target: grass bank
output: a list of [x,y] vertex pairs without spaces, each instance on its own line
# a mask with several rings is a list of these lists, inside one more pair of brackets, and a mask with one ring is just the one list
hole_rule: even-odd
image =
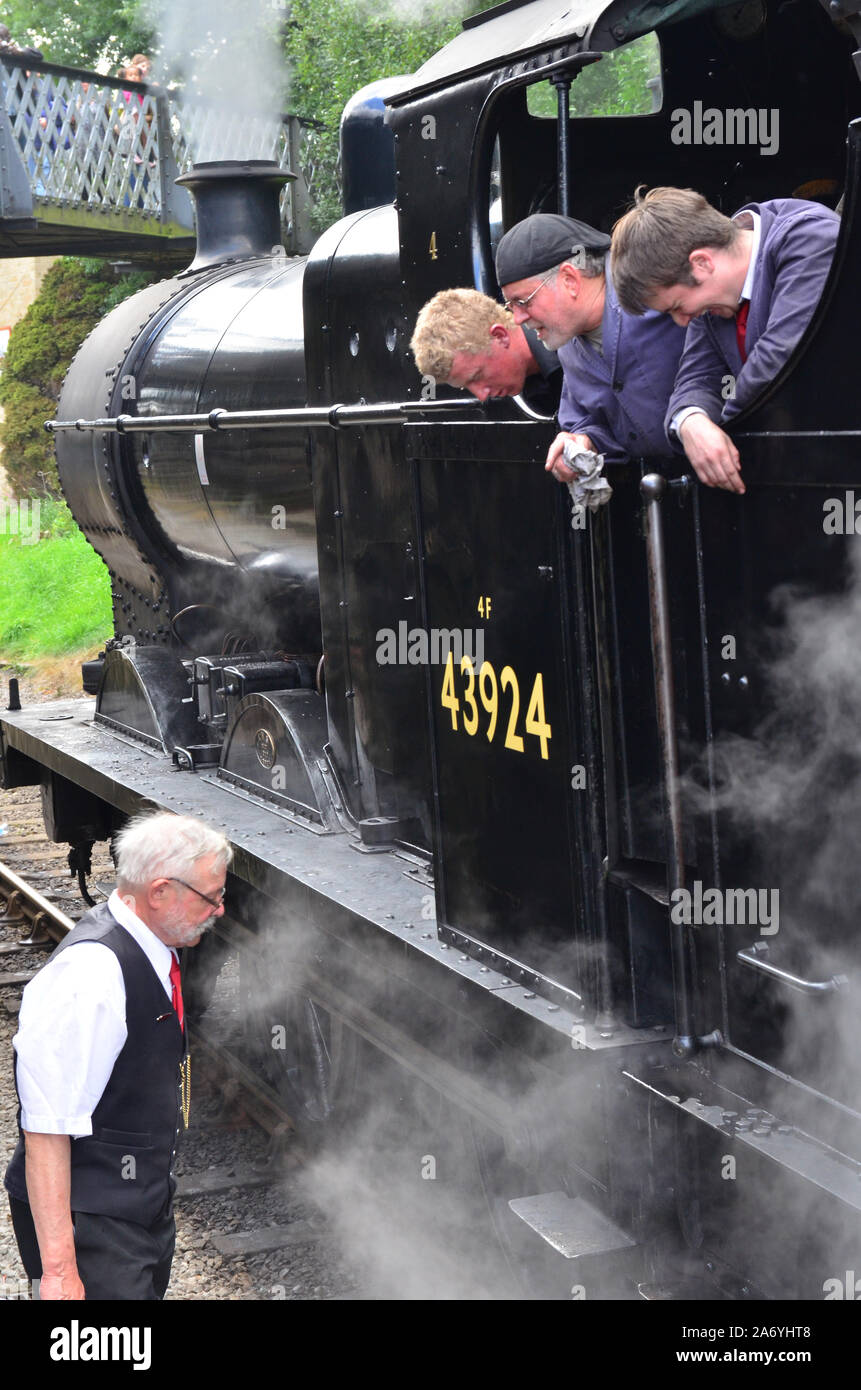
[[0,663],[19,667],[34,661],[87,651],[112,636],[110,582],[107,568],[85,540],[64,503],[42,498],[18,502],[0,501]]

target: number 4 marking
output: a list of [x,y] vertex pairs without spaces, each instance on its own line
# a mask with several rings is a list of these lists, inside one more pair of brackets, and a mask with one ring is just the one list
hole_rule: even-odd
[[540,740],[541,756],[545,760],[549,758],[549,751],[548,746],[552,733],[551,726],[546,722],[545,711],[542,674],[540,671],[536,676],[525,719],[525,726],[526,732],[537,736]]
[[457,715],[460,705],[455,693],[453,656],[450,648],[448,655],[442,687],[441,704],[443,708],[447,708],[451,711],[452,729],[457,731]]

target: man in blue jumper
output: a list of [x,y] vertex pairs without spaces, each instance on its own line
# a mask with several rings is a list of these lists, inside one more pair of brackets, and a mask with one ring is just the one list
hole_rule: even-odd
[[689,331],[666,416],[667,435],[676,448],[682,447],[702,482],[743,494],[738,450],[720,425],[730,421],[770,384],[793,352],[811,320],[830,269],[840,224],[837,214],[820,205],[792,198],[747,205],[729,219],[691,189],[657,188],[642,196],[614,229],[611,263],[620,303],[631,314],[660,310]]
[[517,324],[535,330],[547,349],[556,349],[565,374],[558,418],[561,429],[547,454],[546,469],[561,481],[569,482],[575,474],[563,460],[563,444],[570,439],[581,449],[603,454],[607,463],[622,463],[635,456],[668,457],[673,453],[664,433],[663,419],[684,343],[684,333],[658,312],[639,318],[622,313],[606,261],[611,238],[582,221],[556,214],[535,214],[521,221],[502,237],[496,253],[496,276]]
[[175,1242],[172,1168],[179,1136],[188,1117],[189,1077],[178,951],[196,944],[221,913],[231,846],[219,832],[193,818],[157,813],[132,820],[116,838],[117,890],[80,920],[24,991],[14,1044],[20,1138],[5,1178],[19,1251],[29,1279],[39,1279],[42,1300],[161,1299],[167,1287]]

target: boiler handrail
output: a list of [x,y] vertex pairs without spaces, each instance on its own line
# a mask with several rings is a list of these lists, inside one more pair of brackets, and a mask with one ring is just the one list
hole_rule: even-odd
[[100,431],[123,434],[159,432],[186,432],[199,433],[238,429],[299,428],[339,428],[352,425],[399,424],[421,415],[447,413],[460,414],[464,409],[480,407],[479,400],[446,400],[344,404],[325,407],[291,408],[250,411],[233,411],[214,409],[204,414],[136,416],[127,415],[93,420],[47,420],[44,425],[48,432],[74,431],[85,432]]

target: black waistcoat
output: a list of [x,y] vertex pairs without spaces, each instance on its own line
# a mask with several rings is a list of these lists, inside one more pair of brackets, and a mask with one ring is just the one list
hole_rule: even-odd
[[[71,1210],[118,1217],[149,1225],[162,1213],[173,1193],[171,1169],[181,1125],[180,1067],[185,1051],[183,1032],[163,986],[148,959],[131,934],[117,923],[104,903],[87,913],[50,957],[83,941],[98,942],[112,950],[120,963],[125,988],[127,1038],[92,1117],[93,1135],[71,1140]],[[27,1202],[24,1143],[19,1129],[19,1141],[6,1172],[5,1185],[12,1196]]]

